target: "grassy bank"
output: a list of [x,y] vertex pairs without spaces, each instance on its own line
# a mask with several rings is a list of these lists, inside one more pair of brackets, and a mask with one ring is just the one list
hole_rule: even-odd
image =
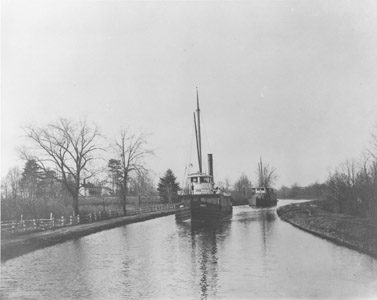
[[87,224],[83,224],[35,233],[29,235],[10,237],[12,238],[2,238],[1,243],[1,261],[5,261],[12,258],[22,255],[35,250],[46,247],[69,240],[77,238],[97,232],[108,229],[124,225],[143,221],[168,215],[175,213],[173,209],[169,211],[152,212],[138,215],[121,217],[112,219],[105,220]]
[[336,213],[336,206],[334,202],[322,200],[316,200],[307,202],[292,204],[281,207],[277,210],[279,217],[283,220],[295,226],[321,237],[370,255],[377,258],[377,220],[373,219],[359,218],[347,215]]

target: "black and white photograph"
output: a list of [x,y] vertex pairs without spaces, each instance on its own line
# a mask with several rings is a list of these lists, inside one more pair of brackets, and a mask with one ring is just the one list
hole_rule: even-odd
[[309,299],[377,299],[377,1],[373,0],[155,0],[0,0],[1,180],[1,247],[0,298],[6,300],[78,299],[177,300]]

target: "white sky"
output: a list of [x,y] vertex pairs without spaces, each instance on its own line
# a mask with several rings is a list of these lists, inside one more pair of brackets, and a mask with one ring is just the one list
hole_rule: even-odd
[[[193,114],[196,104],[195,87],[198,86],[202,112],[204,153],[213,152],[216,180],[230,179],[232,184],[243,172],[254,181],[259,158],[276,167],[279,178],[277,186],[299,183],[303,185],[325,180],[331,170],[347,159],[358,157],[367,146],[370,133],[377,120],[377,1],[278,0],[244,1],[123,1],[3,0],[1,10],[1,176],[14,166],[23,166],[16,148],[26,144],[21,127],[31,121],[42,125],[61,116],[77,120],[83,118],[95,123],[110,140],[116,136],[122,126],[151,133],[149,144],[157,155],[148,164],[160,177],[169,168],[181,179],[188,160],[193,130]],[[194,151],[191,162],[196,163]]]

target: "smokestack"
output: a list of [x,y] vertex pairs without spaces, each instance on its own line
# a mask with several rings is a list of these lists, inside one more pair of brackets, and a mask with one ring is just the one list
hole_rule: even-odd
[[213,159],[212,154],[208,154],[208,162],[209,176],[210,174],[213,178]]

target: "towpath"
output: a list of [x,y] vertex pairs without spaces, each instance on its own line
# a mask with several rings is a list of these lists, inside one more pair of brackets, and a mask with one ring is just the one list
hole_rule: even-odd
[[10,237],[2,237],[1,242],[1,260],[3,261],[22,255],[40,248],[42,248],[66,241],[72,239],[78,238],[87,235],[100,231],[128,224],[133,223],[140,222],[151,219],[174,214],[174,209],[155,212],[150,212],[137,215],[120,217],[111,219],[103,220],[91,223],[64,227],[45,231]]

